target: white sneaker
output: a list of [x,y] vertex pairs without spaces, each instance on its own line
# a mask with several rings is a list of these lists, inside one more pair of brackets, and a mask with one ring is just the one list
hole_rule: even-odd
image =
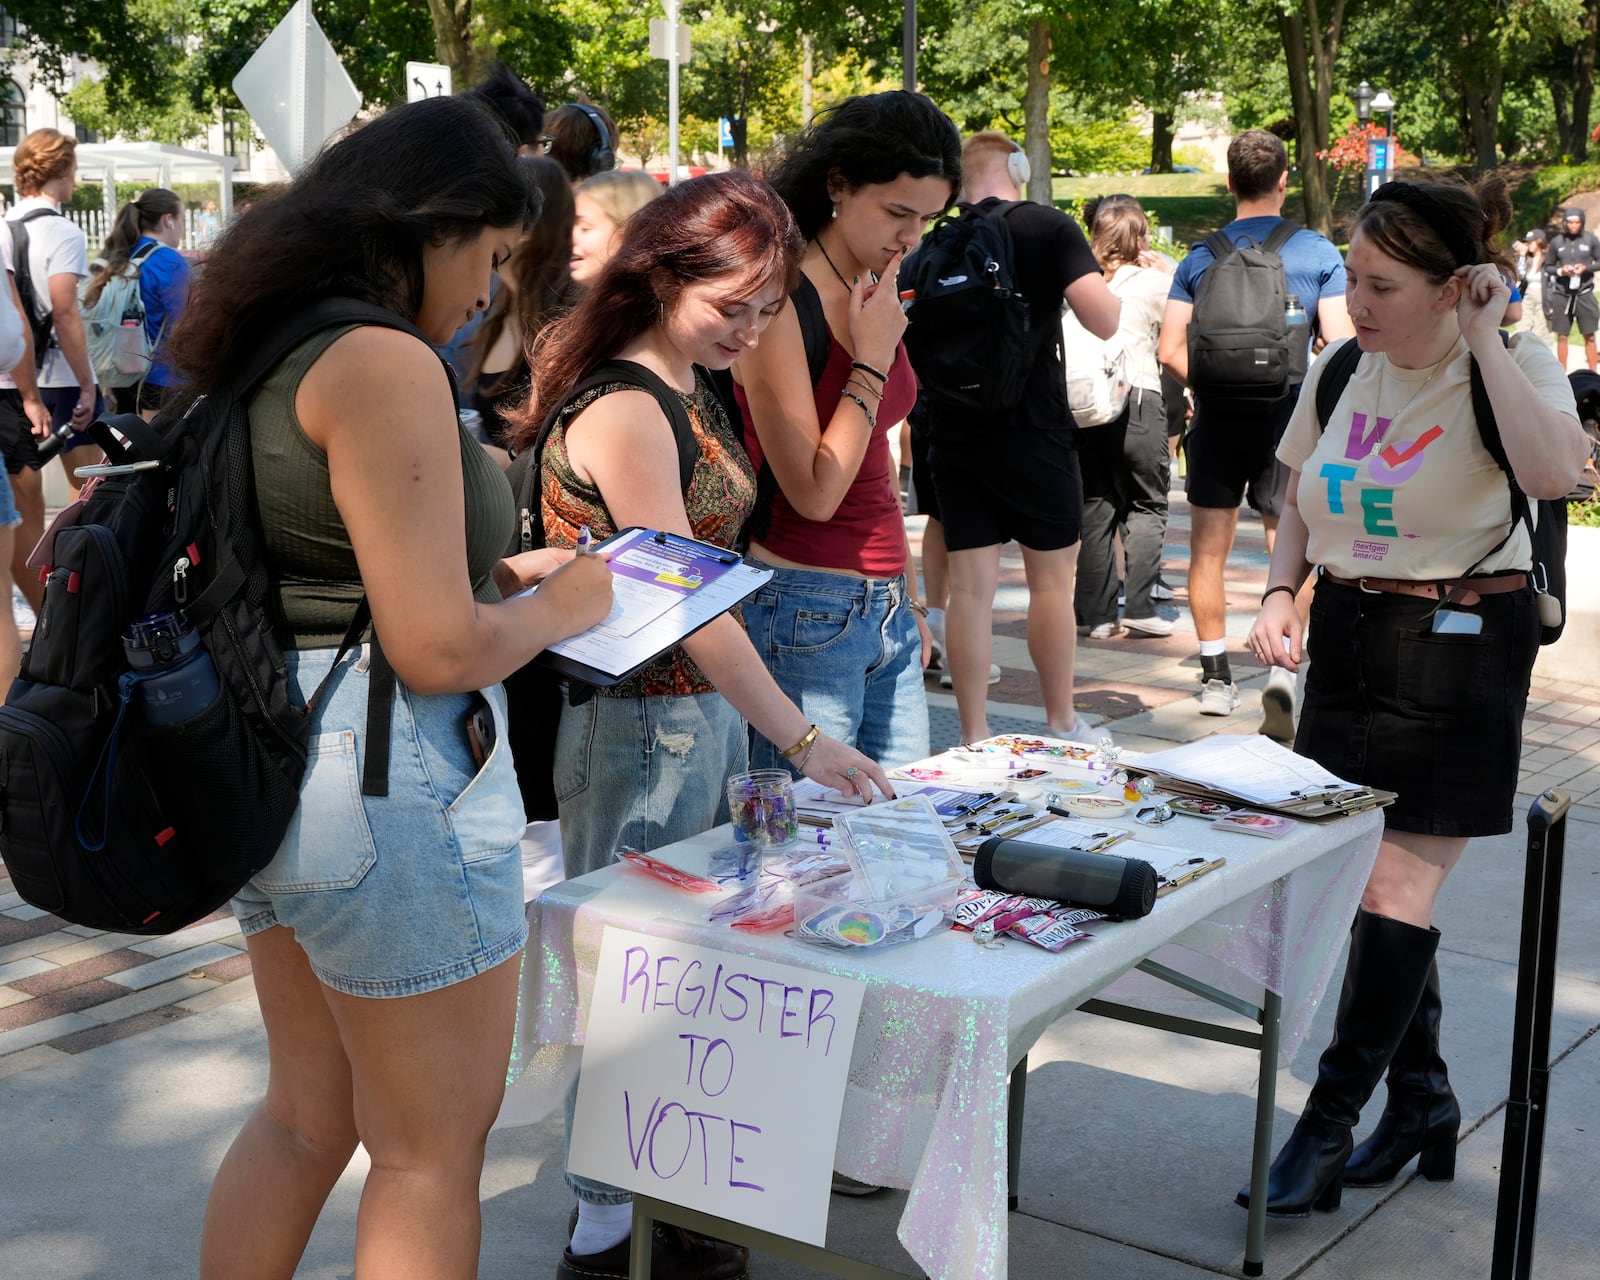
[[1293,678],[1281,668],[1273,668],[1262,694],[1263,718],[1260,732],[1265,736],[1285,745],[1292,745],[1295,735],[1295,728],[1293,712],[1294,698]]
[[[988,684],[993,685],[999,682],[1002,676],[1001,670],[996,664],[991,664],[989,668]],[[945,671],[940,677],[939,683],[942,688],[948,689],[953,688],[953,676],[949,671]]]
[[1151,591],[1151,599],[1159,601],[1172,600],[1175,595],[1174,590],[1158,577]]
[[1200,714],[1211,716],[1226,716],[1231,714],[1239,704],[1238,685],[1216,679],[1204,681],[1199,696]]
[[1065,731],[1052,728],[1048,730],[1050,736],[1062,740],[1098,748],[1115,745],[1110,734],[1103,726],[1090,727],[1082,715],[1078,715],[1071,730]]
[[1085,633],[1089,639],[1102,640],[1113,638],[1120,634],[1121,630],[1120,624],[1116,622],[1105,622],[1094,626]]
[[1154,615],[1149,617],[1139,619],[1127,618],[1123,619],[1123,625],[1129,632],[1141,635],[1160,637],[1171,636],[1176,626],[1172,620]]

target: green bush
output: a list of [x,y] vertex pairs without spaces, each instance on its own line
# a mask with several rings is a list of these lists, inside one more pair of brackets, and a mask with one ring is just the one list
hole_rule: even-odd
[[1600,189],[1600,163],[1586,163],[1579,165],[1557,165],[1535,170],[1517,186],[1511,194],[1514,233],[1519,236],[1529,229],[1547,227],[1564,200],[1576,192]]

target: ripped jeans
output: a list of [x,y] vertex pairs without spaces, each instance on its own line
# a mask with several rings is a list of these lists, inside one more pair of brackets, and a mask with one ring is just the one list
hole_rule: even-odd
[[747,767],[747,732],[744,721],[720,693],[627,698],[599,695],[576,707],[564,704],[557,737],[554,773],[567,878],[573,878],[612,864],[620,846],[649,851],[699,833],[727,820],[726,779]]

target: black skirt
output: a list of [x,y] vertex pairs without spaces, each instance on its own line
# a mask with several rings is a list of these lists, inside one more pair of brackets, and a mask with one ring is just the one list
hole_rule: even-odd
[[1452,837],[1504,834],[1512,829],[1524,715],[1540,629],[1532,588],[1486,596],[1476,605],[1448,607],[1483,617],[1481,634],[1435,634],[1430,625],[1435,602],[1419,597],[1368,592],[1322,580],[1314,592],[1307,645],[1311,661],[1295,749],[1344,779],[1399,793],[1397,802],[1384,811],[1389,829]]

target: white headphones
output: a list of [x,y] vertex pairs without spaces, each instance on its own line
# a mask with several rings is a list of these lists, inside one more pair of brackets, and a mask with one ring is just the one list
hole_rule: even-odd
[[1007,170],[1012,181],[1020,188],[1026,188],[1031,176],[1031,166],[1025,153],[1019,149],[1007,154]]

